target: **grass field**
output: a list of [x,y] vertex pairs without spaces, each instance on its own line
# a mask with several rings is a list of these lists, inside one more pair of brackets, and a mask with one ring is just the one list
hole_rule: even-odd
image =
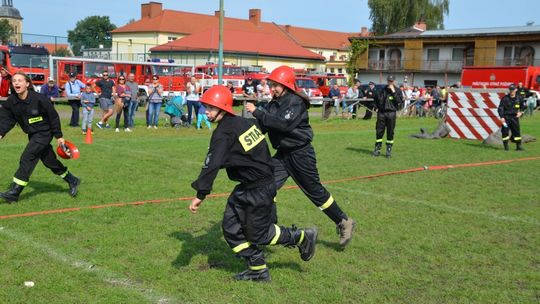
[[[273,247],[267,250],[272,282],[268,284],[232,281],[231,276],[246,266],[234,256],[221,235],[221,221],[225,197],[208,198],[195,216],[187,211],[189,200],[179,199],[194,196],[190,184],[197,176],[208,146],[210,130],[168,129],[148,130],[139,126],[133,133],[115,133],[111,130],[96,130],[93,145],[85,145],[79,129],[64,127],[65,137],[79,145],[82,157],[78,160],[65,161],[72,172],[83,179],[78,198],[69,197],[66,183],[39,164],[18,204],[0,204],[0,216],[66,208],[82,207],[79,211],[23,217],[0,219],[0,303],[540,303],[540,159],[485,166],[413,173],[331,183],[327,187],[345,211],[358,222],[357,232],[348,248],[340,250],[334,225],[297,189],[282,189],[277,197],[281,225],[318,226],[319,238],[316,256],[308,263],[301,261],[296,250]],[[435,128],[437,122],[432,119],[400,119],[397,124],[394,157],[390,160],[369,156],[374,140],[374,121],[346,121],[335,119],[325,123],[314,117],[315,145],[321,179],[327,181],[432,165],[459,164],[540,156],[540,142],[528,143],[522,153],[482,146],[479,142],[453,139],[421,140],[408,138],[421,127]],[[18,165],[18,158],[28,140],[18,128],[0,142],[0,187],[7,187]],[[534,118],[522,120],[522,133],[540,137],[540,117],[538,113]],[[227,193],[235,185],[221,172],[214,186],[214,193]],[[90,207],[115,203],[143,202],[149,200],[159,201],[139,205]],[[25,281],[36,282],[33,288],[23,286]],[[67,108],[60,106],[59,110],[66,118]]]

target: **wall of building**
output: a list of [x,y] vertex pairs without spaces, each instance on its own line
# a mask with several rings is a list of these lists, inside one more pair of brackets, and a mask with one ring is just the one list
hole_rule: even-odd
[[15,36],[11,38],[13,43],[17,44],[21,44],[23,42],[22,37],[23,29],[23,25],[22,20],[18,19],[8,18],[0,18],[0,20],[4,20],[2,19],[8,20],[9,24],[14,28]]
[[[461,73],[420,73],[422,72],[414,73],[399,72],[397,73],[392,73],[396,80],[397,84],[402,84],[406,82],[409,86],[418,86],[423,87],[427,81],[428,82],[436,81],[438,85],[452,85],[460,81],[461,77]],[[356,76],[363,83],[368,83],[372,81],[378,84],[385,84],[387,76],[391,74],[387,72],[363,71]]]
[[186,36],[174,33],[160,33],[152,32],[144,33],[121,33],[113,34],[112,43],[112,53],[113,59],[117,54],[118,59],[126,60],[145,61],[148,57],[143,55],[150,53],[149,49],[156,46],[166,43],[173,40],[172,38],[180,39]]

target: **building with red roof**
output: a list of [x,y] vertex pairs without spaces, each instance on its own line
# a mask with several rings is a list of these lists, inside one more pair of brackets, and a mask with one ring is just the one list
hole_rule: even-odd
[[[299,68],[322,71],[326,69],[326,65],[332,63],[337,67],[335,71],[344,73],[350,44],[348,38],[359,33],[347,33],[297,27],[288,25],[279,25],[273,22],[265,22],[261,20],[262,13],[260,9],[249,9],[249,19],[224,17],[224,48],[225,60],[238,65],[247,66],[251,65],[262,66],[270,70],[277,65],[286,64]],[[176,63],[195,65],[217,60],[219,17],[219,10],[210,15],[164,9],[160,2],[150,2],[141,5],[141,19],[116,29],[112,32],[113,42],[113,53],[119,54],[120,59],[137,60],[147,60],[149,51],[153,57],[176,59]]]

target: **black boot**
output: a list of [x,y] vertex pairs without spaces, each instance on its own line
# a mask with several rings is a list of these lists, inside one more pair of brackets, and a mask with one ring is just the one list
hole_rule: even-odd
[[257,270],[247,269],[239,273],[234,276],[234,279],[240,281],[249,281],[264,282],[268,282],[271,280],[268,268],[264,268],[260,270]]
[[78,187],[80,184],[80,179],[68,172],[68,174],[63,178],[69,185],[70,190],[70,194],[73,198],[74,197],[77,195],[78,191]]
[[523,149],[521,141],[517,142],[516,143],[516,151],[524,151],[524,149]]
[[24,187],[13,182],[10,186],[10,187],[6,192],[2,192],[0,193],[0,197],[9,203],[17,202],[19,198],[20,193],[23,191]]
[[[298,241],[297,246],[299,250],[300,254],[302,260],[308,261],[314,256],[317,238],[318,233],[316,228],[308,228],[306,229],[297,230],[298,236]],[[302,236],[302,231],[303,233],[303,239]]]
[[394,145],[390,144],[387,144],[386,147],[386,158],[389,158],[387,159],[391,158],[392,150],[392,146]]
[[508,141],[506,140],[504,141],[503,142],[504,150],[507,151],[509,150]]
[[380,155],[380,151],[382,147],[382,143],[378,142],[376,142],[375,145],[374,150],[372,154],[372,155],[376,157]]

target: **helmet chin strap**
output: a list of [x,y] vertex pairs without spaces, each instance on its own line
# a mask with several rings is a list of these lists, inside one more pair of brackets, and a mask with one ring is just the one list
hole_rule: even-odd
[[221,109],[220,108],[217,114],[213,119],[209,119],[210,122],[215,122],[216,118],[219,117],[222,112],[225,112]]

